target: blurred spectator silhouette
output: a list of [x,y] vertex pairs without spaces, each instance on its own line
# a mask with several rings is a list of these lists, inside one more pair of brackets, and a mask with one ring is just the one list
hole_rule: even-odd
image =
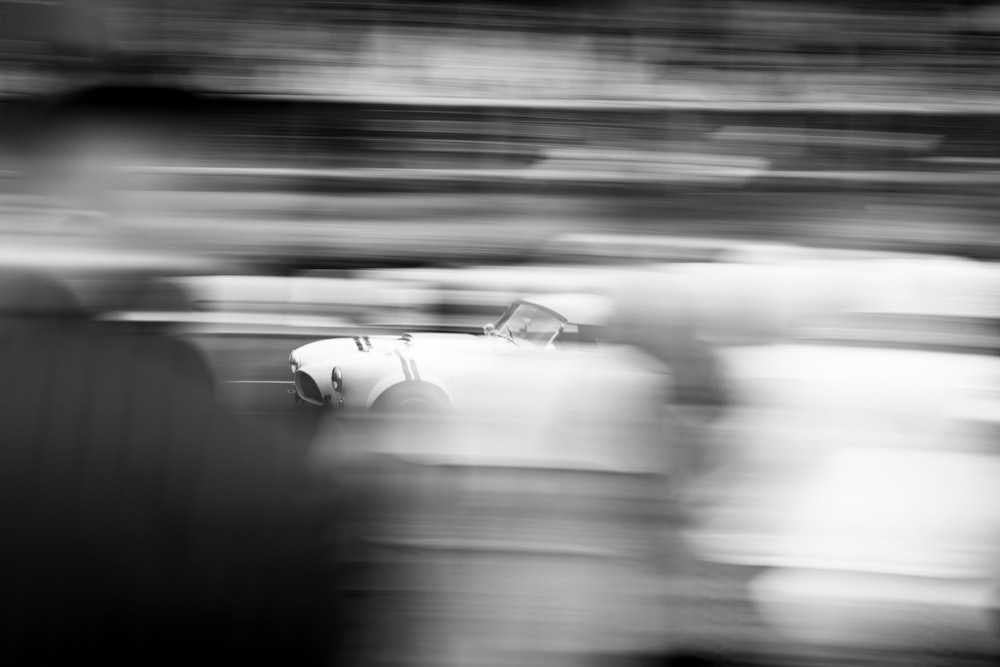
[[329,664],[323,658],[330,626],[323,626],[324,585],[317,517],[299,502],[301,463],[258,431],[249,428],[214,402],[211,374],[201,358],[183,342],[148,332],[119,332],[89,320],[66,288],[45,276],[9,271],[0,272],[0,373],[5,381],[0,397],[0,535],[0,585],[4,602],[0,618],[0,662],[6,665],[108,664]]
[[616,343],[634,346],[661,362],[669,369],[672,384],[670,432],[675,436],[668,441],[671,477],[682,486],[712,465],[712,454],[708,451],[710,440],[709,429],[728,407],[729,399],[724,376],[718,357],[710,346],[700,339],[691,295],[676,278],[660,274],[650,274],[624,284],[615,297],[616,311],[609,334],[609,339]]

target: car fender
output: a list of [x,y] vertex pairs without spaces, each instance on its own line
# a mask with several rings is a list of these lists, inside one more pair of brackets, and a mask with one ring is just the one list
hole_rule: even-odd
[[364,407],[369,410],[379,398],[386,392],[399,386],[410,384],[424,386],[429,386],[443,393],[448,401],[453,404],[453,397],[450,391],[441,383],[434,378],[423,378],[419,380],[403,375],[401,368],[398,375],[395,373],[382,379],[372,388],[367,397]]
[[492,352],[484,354],[482,350],[443,356],[432,354],[415,354],[405,348],[399,348],[393,354],[398,360],[397,371],[386,377],[375,385],[367,401],[366,407],[371,407],[383,393],[397,386],[408,382],[419,383],[430,386],[440,391],[451,405],[456,405],[456,399],[461,393],[463,385],[469,377],[478,373],[489,373],[489,369],[500,361]]
[[342,394],[344,404],[347,408],[366,410],[372,406],[372,393],[388,381],[397,382],[405,379],[398,363],[393,355],[356,351],[347,353],[337,359],[327,358],[326,365],[328,374],[332,372],[334,366],[339,367],[343,373],[344,383]]
[[[422,353],[407,346],[399,346],[391,354],[397,361],[395,371],[377,382],[368,396],[366,405],[369,409],[384,393],[397,386],[408,383],[419,383],[433,387],[444,394],[449,403],[455,403],[451,391],[452,367],[456,362],[456,357],[449,355],[443,356],[424,350]],[[457,358],[463,358],[466,356],[458,353]]]
[[426,381],[406,380],[385,387],[383,391],[377,395],[373,395],[368,409],[373,410],[380,399],[398,388],[403,388],[410,387],[418,389],[426,389],[431,391],[436,394],[440,394],[448,407],[453,407],[452,396],[439,385]]

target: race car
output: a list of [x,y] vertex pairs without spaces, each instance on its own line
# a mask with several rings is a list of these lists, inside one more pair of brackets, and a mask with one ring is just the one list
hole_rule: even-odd
[[288,360],[294,383],[293,396],[297,402],[354,410],[424,412],[452,408],[461,399],[463,379],[476,369],[497,361],[505,354],[527,349],[556,350],[563,347],[598,343],[611,306],[610,302],[602,297],[585,294],[561,294],[513,301],[497,320],[484,326],[481,333],[406,333],[399,335],[341,337],[316,341],[292,350]]

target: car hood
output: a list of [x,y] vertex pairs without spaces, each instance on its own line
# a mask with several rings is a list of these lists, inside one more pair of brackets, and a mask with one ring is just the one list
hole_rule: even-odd
[[439,333],[417,333],[403,335],[361,336],[327,339],[313,342],[296,349],[294,354],[302,365],[321,363],[328,360],[341,359],[346,355],[353,354],[392,353],[405,348],[410,354],[435,354],[438,350],[451,354],[458,354],[465,351],[474,352],[490,351],[500,346],[506,347],[511,344],[498,336],[480,336],[469,334]]

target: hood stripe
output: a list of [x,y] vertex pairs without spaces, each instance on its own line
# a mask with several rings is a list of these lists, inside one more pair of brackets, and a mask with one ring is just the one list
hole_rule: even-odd
[[411,382],[413,379],[409,365],[407,364],[407,360],[403,357],[401,352],[397,349],[395,353],[398,358],[399,358],[402,370],[406,380]]

